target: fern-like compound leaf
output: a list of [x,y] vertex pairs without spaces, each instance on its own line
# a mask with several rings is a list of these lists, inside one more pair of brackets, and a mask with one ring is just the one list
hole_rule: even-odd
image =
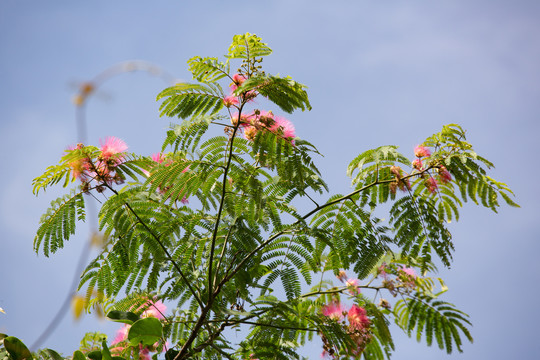
[[254,90],[274,103],[287,113],[292,113],[295,109],[307,110],[311,110],[311,107],[306,90],[305,91],[306,86],[295,81],[289,77],[283,77],[264,75],[258,75],[250,78],[243,83],[234,93],[239,94]]
[[406,157],[397,151],[397,146],[382,146],[377,148],[370,150],[364,152],[351,161],[347,169],[347,175],[352,178],[352,184],[364,184],[364,180],[369,177],[378,180],[389,180],[389,168],[394,165],[399,164],[408,166],[411,162]]
[[226,56],[229,59],[234,59],[236,58],[249,60],[258,57],[269,56],[272,52],[268,45],[262,42],[262,39],[254,34],[247,33],[242,35],[235,35]]
[[219,85],[209,84],[196,84],[180,83],[168,88],[158,94],[157,100],[164,99],[160,107],[160,116],[167,116],[171,117],[176,116],[184,119],[189,117],[209,114],[211,115],[216,113],[224,106],[223,101],[224,96]]
[[430,297],[419,295],[405,300],[399,300],[392,311],[396,319],[396,323],[411,336],[415,331],[418,342],[425,336],[427,344],[431,345],[434,340],[440,348],[446,350],[448,354],[452,353],[454,345],[460,353],[463,351],[462,344],[462,334],[472,343],[473,339],[468,328],[471,324],[467,314],[455,308],[453,304],[435,299]]
[[77,221],[84,221],[86,216],[84,203],[83,192],[73,189],[70,193],[53,201],[49,209],[42,215],[37,233],[34,239],[34,249],[37,253],[41,248],[44,255],[48,257],[50,253],[55,253],[58,249],[63,248],[64,244],[75,232],[76,224]]
[[229,76],[230,68],[228,61],[225,63],[219,62],[217,58],[209,57],[202,58],[202,57],[197,56],[188,60],[189,70],[193,73],[193,78],[200,82],[207,83],[213,83],[225,77]]

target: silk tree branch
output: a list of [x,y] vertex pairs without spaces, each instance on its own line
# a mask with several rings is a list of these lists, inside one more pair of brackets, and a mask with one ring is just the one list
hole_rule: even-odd
[[217,276],[225,254],[228,242],[232,234],[233,228],[238,218],[235,218],[234,222],[232,224],[229,228],[229,230],[224,240],[223,246],[222,249],[218,262],[216,266],[216,271],[215,269],[216,274],[215,278],[213,282],[213,288],[216,284],[216,282]]
[[[348,194],[336,199],[315,207],[315,208],[304,215],[295,222],[290,225],[289,229],[299,224],[321,210],[327,207],[352,198],[354,196],[372,187],[379,185],[392,183],[396,179],[383,180],[379,180],[377,175],[377,178],[374,182],[364,186]],[[245,264],[250,259],[258,252],[274,240],[287,232],[291,230],[281,230],[267,239],[267,240],[260,244],[245,257],[231,273],[227,273],[218,286],[221,287],[233,277]],[[435,166],[431,166],[419,172],[402,177],[401,180],[413,177],[418,177]]]
[[[357,194],[361,192],[379,184],[391,182],[395,180],[390,180],[386,181],[376,181],[372,183],[354,191],[349,194],[334,200],[318,206],[314,209],[303,216],[294,223],[289,226],[293,227],[299,224],[303,221],[310,217],[317,212],[327,207],[348,199]],[[246,262],[250,260],[253,256],[269,244],[274,240],[280,236],[290,231],[290,229],[286,230],[282,230],[269,237],[268,239],[260,244],[245,257],[232,272],[228,273],[219,284],[219,288],[227,282],[244,266]]]
[[222,190],[220,202],[215,222],[210,249],[210,254],[208,264],[208,301],[210,304],[213,293],[213,261],[217,236],[225,199],[226,194],[227,178],[228,173],[230,168],[233,156],[233,149],[234,139],[239,128],[241,123],[241,116],[243,108],[245,102],[243,102],[239,109],[238,120],[235,126],[232,134],[230,138],[228,156],[226,165],[224,171],[222,185]]
[[226,194],[227,178],[233,156],[233,145],[236,134],[240,126],[241,115],[244,104],[244,102],[239,109],[238,121],[234,128],[233,132],[230,139],[230,149],[229,147],[227,162],[224,171],[222,185],[222,190],[220,202],[215,222],[210,249],[210,254],[208,264],[208,301],[206,305],[202,307],[200,316],[191,333],[174,360],[178,360],[183,358],[188,354],[188,350],[197,336],[198,332],[203,325],[216,297],[221,289],[219,285],[215,292],[213,289],[213,261],[217,236]]
[[[126,202],[123,203],[135,217],[137,220],[147,231],[156,241],[160,246],[164,252],[167,258],[169,259],[184,281],[201,308],[205,307],[204,305],[194,289],[191,284],[189,280],[178,265],[159,238],[138,215],[132,207]],[[114,193],[118,196],[120,194],[110,186],[105,183],[108,188]]]

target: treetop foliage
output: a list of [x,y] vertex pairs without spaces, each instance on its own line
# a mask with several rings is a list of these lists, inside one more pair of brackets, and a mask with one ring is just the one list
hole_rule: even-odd
[[[35,195],[53,185],[77,186],[53,202],[42,218],[34,242],[35,251],[48,256],[62,248],[75,233],[77,222],[85,220],[87,195],[100,198],[99,228],[106,240],[98,256],[90,262],[81,277],[79,289],[85,293],[86,310],[99,309],[110,319],[125,324],[112,342],[95,332],[73,355],[76,360],[149,357],[151,352],[168,360],[193,359],[300,359],[300,348],[314,338],[321,338],[326,358],[387,359],[395,349],[389,325],[392,321],[408,335],[448,351],[462,351],[464,339],[472,342],[469,317],[451,303],[438,299],[447,289],[443,280],[433,276],[439,263],[450,267],[454,245],[447,223],[459,219],[459,210],[468,200],[497,212],[501,201],[516,207],[510,188],[488,176],[493,164],[474,152],[460,125],[450,124],[404,155],[393,145],[364,151],[353,159],[346,170],[353,187],[349,194],[331,194],[315,161],[320,154],[314,145],[296,136],[293,124],[279,113],[311,109],[305,86],[288,77],[269,75],[262,70],[262,59],[273,52],[256,34],[235,35],[223,62],[215,57],[193,57],[187,62],[195,83],[179,83],[158,93],[161,115],[180,119],[167,132],[160,153],[149,156],[126,153],[127,145],[117,138],[108,138],[99,147],[82,144],[66,151],[59,164],[50,167],[33,181]],[[27,350],[10,337],[5,337],[2,355],[11,359],[28,358]],[[274,110],[256,109],[253,100],[261,96],[277,106]],[[41,352],[32,356],[59,359],[64,357]],[[210,136],[209,128],[223,128],[223,135]],[[374,216],[375,212],[388,211],[387,221]],[[245,337],[240,341],[231,333],[239,329]],[[307,210],[304,199],[313,204]]]

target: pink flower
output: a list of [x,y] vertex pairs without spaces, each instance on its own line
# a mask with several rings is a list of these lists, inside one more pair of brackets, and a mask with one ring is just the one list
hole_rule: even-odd
[[230,107],[239,103],[237,97],[233,96],[226,96],[223,100],[223,102],[226,107]]
[[351,308],[348,313],[348,319],[350,324],[352,328],[357,329],[368,328],[370,324],[370,321],[366,314],[366,310],[365,309],[354,304]]
[[158,301],[151,303],[153,302],[148,303],[149,307],[142,313],[142,317],[154,317],[158,319],[164,319],[164,314],[166,311],[166,307],[159,299]]
[[414,269],[409,267],[404,267],[399,270],[401,271],[407,275],[413,278],[416,278],[416,273]]
[[413,168],[418,170],[421,171],[423,170],[423,167],[422,160],[418,158],[414,160],[413,160],[412,164]]
[[333,302],[324,306],[323,306],[321,310],[323,315],[337,321],[341,320],[343,317],[344,308],[343,307],[340,303],[336,302]]
[[274,118],[275,124],[269,129],[273,132],[281,135],[285,138],[294,138],[296,137],[294,125],[288,120],[284,118],[275,116]]
[[74,150],[81,149],[85,146],[81,143],[80,143],[76,145],[68,145],[67,147],[64,151],[65,154],[67,154],[71,151]]
[[[294,125],[291,122],[284,118],[276,116],[270,111],[262,111],[256,110],[255,112],[248,115],[243,114],[240,118],[241,124],[244,128],[244,137],[249,140],[253,140],[255,137],[258,131],[265,129],[291,141],[294,145],[293,139],[296,137]],[[235,127],[238,123],[238,114],[233,114],[231,118],[231,122]]]
[[359,280],[357,279],[349,279],[346,281],[346,285],[348,288],[348,290],[351,295],[355,295],[360,293],[359,282]]
[[154,154],[152,155],[152,159],[155,163],[156,162],[160,164],[164,161],[164,157],[162,153],[156,153],[158,154]]
[[121,342],[125,340],[127,340],[128,333],[130,328],[130,325],[126,324],[124,324],[117,332],[115,337],[111,343],[113,345]]
[[399,280],[406,286],[410,288],[414,288],[416,285],[416,278],[417,276],[415,270],[412,268],[406,267],[402,267],[399,271]]
[[[240,86],[245,82],[246,78],[242,75],[238,74],[234,74],[232,78],[233,82],[230,85],[230,89],[233,94],[237,89]],[[249,90],[249,91],[241,93],[241,95],[245,101],[251,101],[257,96],[257,92],[254,90]],[[224,98],[224,100],[225,106],[229,107],[231,105],[227,105]],[[238,100],[236,100],[236,103],[238,103]]]
[[425,185],[430,193],[434,193],[437,191],[438,187],[437,181],[432,177],[430,177],[426,180]]
[[233,82],[238,85],[240,85],[247,79],[242,75],[238,74],[234,74],[232,78]]
[[152,359],[149,352],[149,349],[146,347],[142,348],[141,346],[139,353],[139,360],[150,360]]
[[451,181],[452,179],[452,177],[449,171],[443,166],[441,166],[438,171],[440,179],[442,183],[447,183]]
[[430,156],[431,155],[430,150],[422,145],[418,145],[414,150],[414,152],[415,156],[419,158],[424,157]]
[[231,91],[233,92],[247,79],[242,75],[238,74],[234,74],[232,78],[233,82],[230,86]]
[[118,138],[111,136],[108,137],[107,136],[103,142],[100,138],[100,143],[101,147],[100,149],[102,152],[102,157],[107,161],[111,156],[127,151],[128,147],[124,141]]

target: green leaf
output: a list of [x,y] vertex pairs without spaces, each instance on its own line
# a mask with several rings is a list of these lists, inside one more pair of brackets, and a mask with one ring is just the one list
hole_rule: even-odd
[[266,44],[261,41],[262,39],[255,35],[250,33],[246,33],[242,35],[236,35],[233,37],[233,41],[229,48],[228,53],[226,57],[230,59],[232,58],[251,59],[258,57],[266,56],[271,55],[272,51]]
[[128,339],[131,345],[135,346],[139,344],[146,345],[151,345],[157,342],[161,338],[163,334],[163,330],[161,322],[157,319],[152,317],[148,317],[137,321],[133,324],[129,330]]
[[55,253],[58,249],[63,248],[64,244],[75,232],[76,222],[79,220],[85,221],[85,204],[82,191],[77,192],[74,188],[70,193],[51,202],[51,206],[46,213],[42,215],[37,233],[34,239],[34,250],[38,253],[41,247],[44,255],[48,257],[50,253]]
[[106,342],[105,338],[102,342],[102,348],[103,346],[102,353],[102,359],[105,360],[112,360],[111,354]]
[[[102,352],[98,350],[94,350],[96,351],[92,351],[88,353],[87,354],[88,358],[90,358],[92,360],[102,360]],[[74,360],[76,360],[75,358]]]
[[[73,360],[86,360],[86,356],[79,350],[76,350],[73,354]],[[100,360],[89,356],[96,351],[89,353],[88,354],[89,358],[90,358],[93,360]],[[101,354],[100,352],[100,357],[98,358],[101,358]]]
[[454,344],[459,352],[463,352],[461,334],[463,334],[470,342],[474,341],[467,327],[471,325],[467,314],[455,308],[453,304],[437,300],[436,299],[418,294],[415,298],[411,298],[407,300],[399,300],[394,307],[394,313],[396,320],[396,324],[406,331],[410,337],[415,330],[417,341],[422,340],[422,335],[425,335],[427,344],[431,345],[434,339],[435,339],[440,349],[445,349],[448,354],[452,352]]
[[501,191],[500,194],[509,206],[515,207],[519,208],[521,206],[515,202],[511,199],[509,195],[504,192]]
[[[389,168],[394,165],[409,165],[410,161],[403,155],[397,151],[397,146],[388,145],[365,151],[352,160],[347,169],[347,175],[352,178],[352,183],[357,184],[366,178],[371,174],[375,174],[375,179],[380,180],[386,180],[394,176],[389,173]],[[354,175],[357,170],[358,174]]]
[[9,336],[3,339],[4,346],[10,355],[13,360],[28,360],[33,359],[32,355],[29,350],[26,346],[21,340],[13,336]]
[[140,319],[140,317],[134,313],[130,312],[114,310],[110,311],[107,315],[108,318],[114,321],[131,325]]
[[63,187],[65,187],[77,179],[73,176],[73,164],[80,163],[85,159],[95,159],[101,152],[96,146],[87,146],[80,149],[66,151],[66,154],[61,159],[60,164],[51,166],[46,169],[45,173],[33,180],[33,193],[37,196],[40,190],[44,190],[48,187],[63,181]]
[[204,58],[196,56],[188,60],[189,70],[193,73],[193,78],[201,82],[210,83],[217,81],[224,77],[228,76],[229,70],[229,66],[228,62],[226,63],[219,62],[217,58],[209,57]]
[[72,176],[71,177],[72,170],[68,163],[65,162],[58,165],[54,165],[47,168],[44,174],[34,179],[32,183],[33,185],[33,193],[37,196],[40,190],[46,190],[46,188],[59,182],[62,180],[64,180],[63,186],[65,187],[76,179]]
[[50,349],[47,348],[42,351],[48,355],[49,355],[50,359],[55,360],[64,360],[64,359],[59,353],[54,350]]
[[219,85],[203,84],[196,84],[180,83],[165,89],[157,95],[157,100],[165,99],[160,106],[160,117],[165,115],[170,117],[177,116],[184,119],[189,117],[209,114],[211,115],[216,113],[224,106],[223,101],[224,96]]
[[306,86],[295,81],[290,77],[284,77],[260,75],[252,77],[245,81],[235,92],[237,94],[243,93],[251,90],[255,90],[260,94],[264,96],[288,113],[292,113],[296,109],[307,110],[311,110],[311,106],[309,102],[308,96],[305,90]]

